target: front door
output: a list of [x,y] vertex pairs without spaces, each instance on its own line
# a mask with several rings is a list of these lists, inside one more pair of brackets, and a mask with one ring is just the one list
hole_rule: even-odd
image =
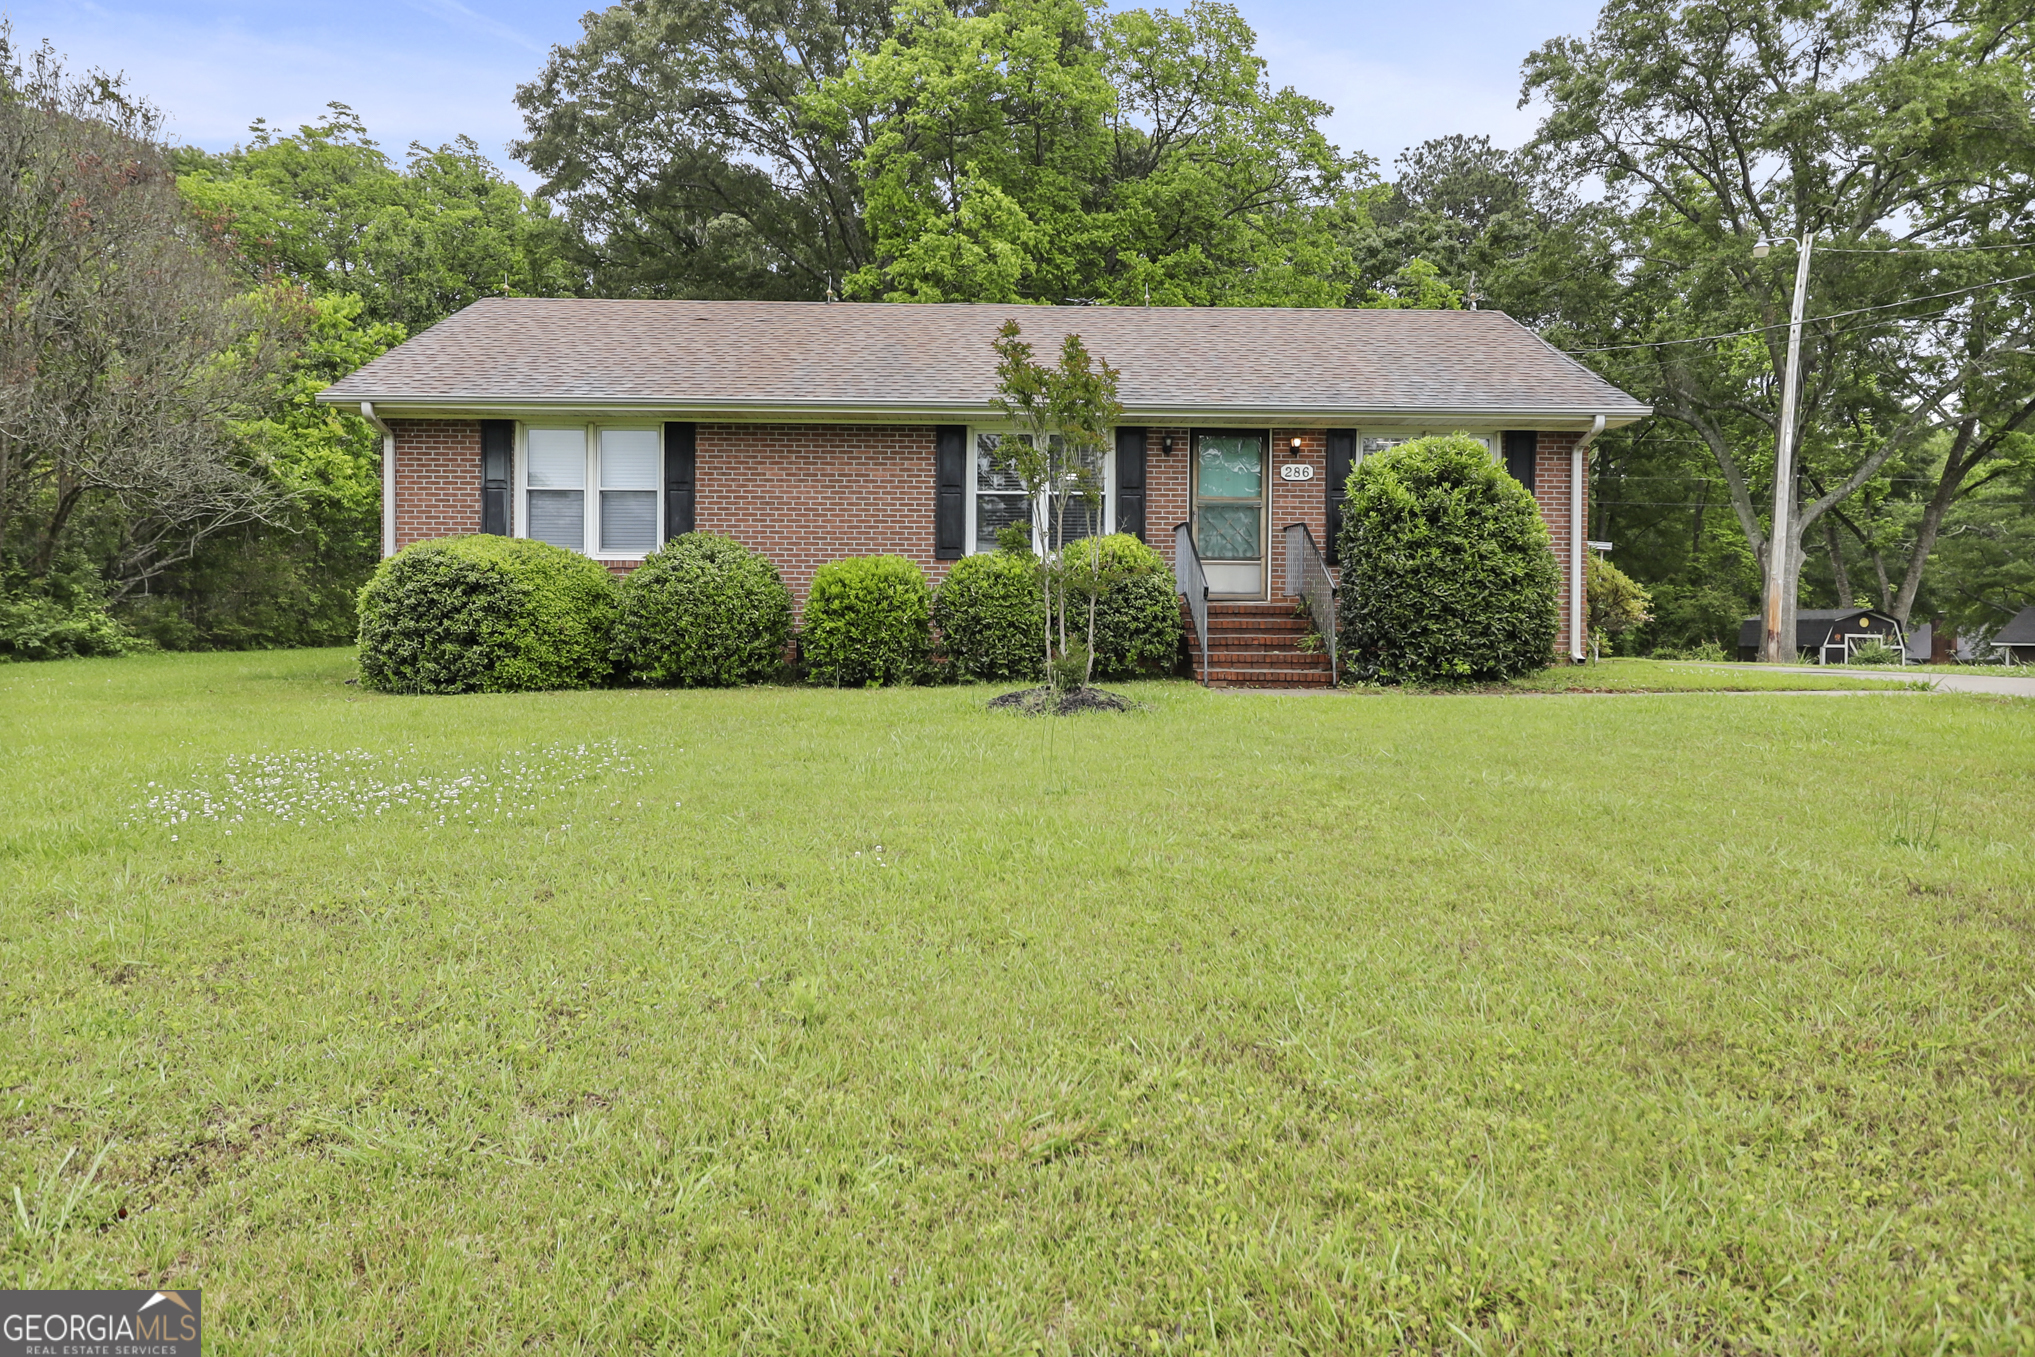
[[1195,434],[1193,509],[1195,542],[1212,597],[1238,599],[1265,598],[1266,435],[1258,431],[1202,431]]

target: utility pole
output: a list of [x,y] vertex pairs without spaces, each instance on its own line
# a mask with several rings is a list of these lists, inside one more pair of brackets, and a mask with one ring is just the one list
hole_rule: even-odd
[[[1796,281],[1793,297],[1778,424],[1774,507],[1768,557],[1768,571],[1762,659],[1770,663],[1794,663],[1797,658],[1793,599],[1783,594],[1793,552],[1794,440],[1802,326],[1814,232],[1810,230],[1800,238]],[[1763,242],[1754,248],[1755,257],[1764,258],[1770,247]]]

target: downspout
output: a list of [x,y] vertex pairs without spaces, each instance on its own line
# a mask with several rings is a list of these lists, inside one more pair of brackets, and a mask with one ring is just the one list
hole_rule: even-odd
[[359,406],[361,417],[382,435],[382,557],[386,558],[395,554],[396,519],[395,470],[395,437],[389,426],[376,415],[371,401],[362,400]]
[[1570,631],[1572,661],[1581,663],[1587,652],[1587,599],[1585,573],[1587,526],[1585,521],[1586,473],[1586,454],[1590,445],[1605,429],[1606,416],[1599,414],[1594,419],[1591,429],[1573,446],[1571,460],[1571,515],[1569,527],[1571,539],[1570,583],[1571,587]]

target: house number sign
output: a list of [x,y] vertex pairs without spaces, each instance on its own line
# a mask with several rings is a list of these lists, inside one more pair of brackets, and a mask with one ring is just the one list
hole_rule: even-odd
[[1281,479],[1288,482],[1304,482],[1314,480],[1314,466],[1306,463],[1287,463],[1280,467]]

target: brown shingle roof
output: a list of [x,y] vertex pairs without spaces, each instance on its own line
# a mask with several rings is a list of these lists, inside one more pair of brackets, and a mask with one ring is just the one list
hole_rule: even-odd
[[494,298],[478,302],[358,370],[322,394],[328,402],[451,405],[577,405],[785,411],[985,410],[995,384],[991,342],[1003,320],[1015,317],[1046,362],[1070,330],[1120,371],[1123,401],[1130,412],[1276,413],[1587,418],[1603,413],[1616,425],[1647,414],[1645,407],[1499,312],[1241,308],[1143,308]]

